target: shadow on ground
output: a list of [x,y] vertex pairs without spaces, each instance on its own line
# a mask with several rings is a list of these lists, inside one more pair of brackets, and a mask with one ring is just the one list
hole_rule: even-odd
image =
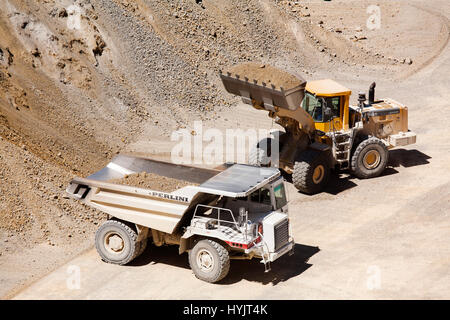
[[388,166],[397,167],[401,166],[406,168],[421,165],[429,164],[431,162],[427,161],[432,158],[431,157],[417,150],[396,149],[389,152],[389,157]]
[[[274,285],[288,280],[301,274],[312,266],[308,261],[310,257],[321,250],[317,247],[310,246],[299,244],[295,244],[294,249],[294,255],[290,256],[287,254],[272,263],[270,272],[264,273],[264,266],[259,259],[245,260],[231,260],[230,272],[227,277],[218,283],[224,285],[236,283],[242,280],[257,282],[265,285],[270,283]],[[187,254],[179,255],[177,246],[170,246],[156,247],[150,244],[143,254],[138,258],[128,265],[133,266],[140,266],[152,264],[161,263],[182,268],[190,269]]]
[[294,249],[294,255],[290,256],[286,254],[271,264],[271,271],[266,273],[264,271],[264,265],[257,259],[249,260],[245,261],[239,260],[232,261],[230,273],[220,284],[232,284],[244,280],[256,282],[259,282],[265,285],[269,284],[276,285],[281,282],[286,281],[301,274],[311,267],[312,265],[308,263],[309,258],[321,250],[317,247],[310,246],[299,244],[295,244]]
[[[398,173],[399,172],[395,169],[401,166],[407,168],[416,166],[429,164],[431,162],[428,161],[431,157],[417,150],[396,149],[389,151],[389,158],[387,166],[381,175],[372,179],[380,178]],[[354,182],[360,180],[352,175],[346,170],[341,172],[333,171],[330,175],[329,181],[323,191],[324,192],[332,195],[336,195],[347,190],[357,186],[358,184]],[[292,176],[282,171],[283,176],[287,182],[292,183]]]
[[324,188],[323,192],[333,195],[336,195],[349,189],[356,187],[357,186],[356,182],[351,181],[356,178],[354,177],[344,173],[334,172],[330,175],[329,181],[325,188]]
[[[337,172],[335,171],[330,174],[329,180],[322,192],[327,193],[332,195],[336,195],[342,192],[357,186],[357,184],[351,180],[357,179],[345,172]],[[283,173],[283,177],[288,183],[292,183],[292,176],[284,172]],[[303,194],[300,190],[298,192]],[[313,194],[309,196],[314,196]]]

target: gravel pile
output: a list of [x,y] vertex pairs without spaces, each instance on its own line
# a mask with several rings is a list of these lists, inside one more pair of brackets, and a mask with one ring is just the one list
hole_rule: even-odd
[[186,186],[193,185],[197,185],[190,182],[183,180],[176,179],[163,176],[153,173],[141,172],[143,173],[139,173],[127,175],[123,178],[119,179],[113,179],[107,182],[118,184],[148,189],[165,192],[169,193]]
[[268,65],[252,63],[246,63],[244,64],[240,64],[229,68],[224,71],[229,72],[234,76],[238,75],[242,78],[247,77],[250,81],[257,80],[259,84],[264,82],[269,88],[272,84],[277,88],[281,87],[285,89],[290,89],[300,85],[305,82],[295,76],[277,68]]

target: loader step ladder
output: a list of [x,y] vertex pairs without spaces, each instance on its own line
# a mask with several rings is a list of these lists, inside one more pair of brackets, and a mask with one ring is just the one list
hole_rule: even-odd
[[351,133],[336,133],[331,137],[333,137],[333,141],[335,148],[335,156],[336,160],[339,164],[341,170],[349,169],[350,165],[350,156],[353,137]]

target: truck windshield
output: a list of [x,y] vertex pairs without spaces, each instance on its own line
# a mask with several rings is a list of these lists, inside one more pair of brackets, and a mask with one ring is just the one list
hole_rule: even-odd
[[254,202],[257,202],[265,204],[271,205],[270,190],[268,189],[259,189],[251,194],[250,196],[250,200]]
[[284,184],[282,183],[274,187],[274,193],[276,204],[276,209],[279,209],[283,207],[287,204],[287,200],[285,190]]

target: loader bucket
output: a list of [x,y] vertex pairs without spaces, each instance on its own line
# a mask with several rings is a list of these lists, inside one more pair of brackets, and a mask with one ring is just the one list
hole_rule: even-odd
[[[227,92],[241,97],[244,103],[252,105],[256,104],[270,111],[275,111],[274,107],[278,107],[295,111],[300,105],[303,99],[306,84],[305,80],[298,76],[294,76],[273,67],[268,68],[266,74],[258,79],[254,79],[256,75],[260,76],[261,72],[260,67],[255,64],[246,64],[242,70],[246,70],[247,74],[232,74],[232,71],[225,74],[220,70],[220,77]],[[271,74],[287,76],[289,81],[280,81],[277,83],[270,82]],[[282,86],[285,85],[294,84],[294,86],[286,88]]]

